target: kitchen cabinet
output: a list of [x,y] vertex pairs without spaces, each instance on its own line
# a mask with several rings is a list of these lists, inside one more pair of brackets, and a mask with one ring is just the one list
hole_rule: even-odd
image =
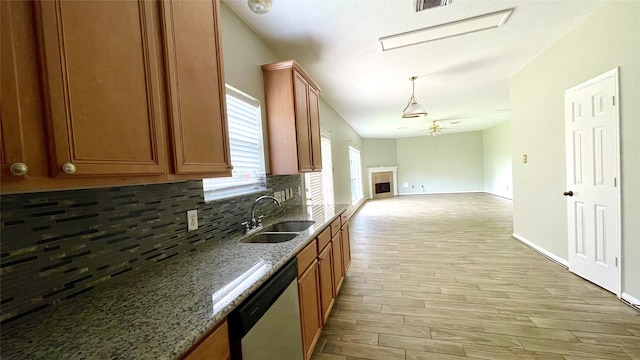
[[293,60],[278,63],[262,65],[265,90],[268,135],[270,159],[270,173],[274,175],[294,174],[302,172],[322,171],[319,107],[319,88],[307,73]]
[[332,243],[333,263],[333,281],[334,291],[337,296],[342,285],[344,277],[343,262],[343,253],[342,238],[339,232],[332,238],[331,245]]
[[45,135],[41,120],[43,116],[42,112],[38,70],[38,64],[32,3],[24,1],[1,1],[0,6],[0,36],[1,40],[0,63],[0,177],[3,189],[18,186],[31,176],[47,176],[47,160],[42,156],[34,156],[45,152]]
[[333,283],[333,255],[331,242],[318,254],[319,270],[319,278],[320,284],[321,304],[322,324],[326,323],[335,301],[335,293]]
[[[298,279],[298,287],[302,335],[303,355],[305,360],[310,359],[321,332],[322,326],[322,322],[320,310],[320,291],[319,280],[318,261],[313,259],[312,263],[304,270]],[[315,246],[315,239],[312,245]]]
[[174,170],[176,174],[205,173],[222,173],[230,171],[230,154],[226,116],[225,86],[222,63],[222,51],[218,28],[220,22],[218,1],[166,1],[162,2],[166,59],[167,64],[170,129]]
[[346,276],[347,269],[350,265],[351,261],[351,253],[350,244],[349,229],[347,217],[344,213],[341,217],[341,231],[343,255],[343,271]]
[[217,328],[196,345],[188,352],[179,359],[184,360],[230,360],[230,348],[227,319],[217,326]]
[[[219,1],[205,1],[119,1],[12,1],[2,3],[2,112],[0,118],[0,166],[4,192],[10,192],[163,182],[231,175],[223,68],[219,32]],[[27,175],[13,175],[10,168],[15,163],[27,164]]]
[[42,1],[36,3],[39,16],[38,24],[43,70],[44,98],[51,147],[50,156],[50,173],[55,176],[150,174],[164,174],[166,170],[165,136],[163,130],[165,119],[163,94],[162,62],[157,3],[146,1],[111,2],[107,1]]

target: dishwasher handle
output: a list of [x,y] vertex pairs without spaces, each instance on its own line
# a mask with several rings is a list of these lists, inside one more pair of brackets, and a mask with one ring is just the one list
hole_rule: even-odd
[[235,310],[229,316],[229,325],[230,337],[233,339],[241,339],[255,325],[271,306],[286,289],[297,277],[297,259],[294,258],[269,279],[253,294],[247,299]]

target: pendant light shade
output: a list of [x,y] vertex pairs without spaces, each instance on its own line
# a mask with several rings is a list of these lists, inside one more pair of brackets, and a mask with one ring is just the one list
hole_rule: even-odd
[[270,11],[270,10],[272,6],[272,0],[248,0],[247,3],[249,8],[255,13],[260,14],[264,14]]
[[418,77],[414,76],[409,79],[412,81],[412,94],[409,100],[407,105],[403,111],[402,118],[410,118],[426,116],[428,114],[424,107],[418,103],[415,97],[415,85],[414,81]]

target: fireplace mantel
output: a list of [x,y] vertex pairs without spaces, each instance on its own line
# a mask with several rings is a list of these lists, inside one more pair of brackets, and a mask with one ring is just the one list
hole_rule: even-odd
[[397,176],[397,172],[398,166],[379,166],[377,167],[367,167],[367,171],[369,182],[369,198],[372,199],[373,197],[373,189],[372,178],[371,174],[378,172],[393,172],[393,192],[394,196],[398,196]]

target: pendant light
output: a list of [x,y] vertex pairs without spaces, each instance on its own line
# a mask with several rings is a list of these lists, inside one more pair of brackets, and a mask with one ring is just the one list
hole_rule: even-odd
[[414,76],[409,79],[412,81],[412,94],[409,100],[407,105],[403,111],[402,118],[410,118],[426,116],[428,114],[424,107],[418,103],[415,97],[415,81],[418,77]]
[[247,2],[248,6],[254,13],[259,14],[264,14],[270,11],[270,10],[272,6],[272,0],[248,0]]

